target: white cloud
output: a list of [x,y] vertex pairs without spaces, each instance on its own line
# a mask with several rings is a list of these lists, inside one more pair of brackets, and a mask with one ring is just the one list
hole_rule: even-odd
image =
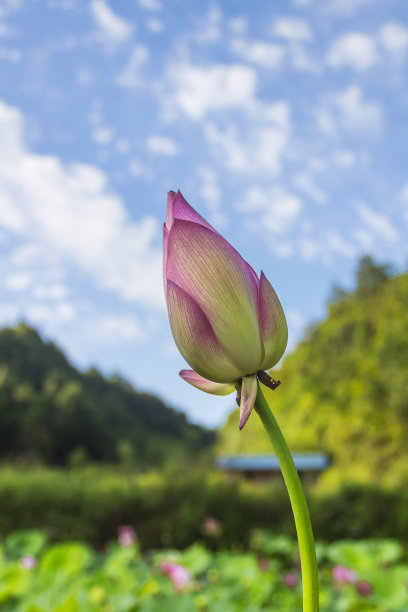
[[94,75],[90,70],[86,69],[80,69],[77,74],[77,82],[83,85],[87,85],[91,83],[94,79]]
[[45,300],[61,300],[67,298],[68,294],[68,289],[63,283],[52,282],[48,284],[37,284],[33,291],[33,295],[36,299]]
[[128,140],[124,138],[119,138],[115,143],[115,148],[117,152],[121,154],[125,154],[129,152],[130,149],[130,145]]
[[272,176],[277,176],[281,169],[282,157],[287,147],[289,139],[289,134],[288,130],[278,125],[270,125],[256,122],[246,133],[242,133],[235,125],[227,125],[225,129],[220,129],[213,123],[208,123],[205,128],[205,135],[212,148],[214,153],[220,160],[224,164],[236,173],[257,173],[262,174],[266,171]]
[[256,72],[252,68],[238,64],[216,64],[208,67],[186,64],[175,64],[170,68],[169,81],[174,91],[165,97],[168,112],[180,111],[192,120],[202,120],[209,112],[235,108],[247,108],[253,103],[257,82]]
[[242,60],[253,63],[262,67],[274,69],[281,67],[284,57],[284,51],[282,47],[274,43],[269,43],[261,40],[257,40],[249,42],[241,38],[237,38],[232,41],[231,48]]
[[354,246],[348,241],[341,236],[337,231],[333,230],[329,230],[326,237],[327,239],[327,245],[331,252],[340,254],[351,258],[356,256],[356,250]]
[[350,16],[357,12],[364,7],[375,3],[379,0],[326,0],[324,6],[324,10],[335,15]]
[[25,315],[29,321],[35,324],[49,324],[50,321],[56,321],[64,323],[70,322],[74,320],[76,316],[76,311],[74,306],[68,302],[59,302],[50,304],[41,302],[33,302],[28,304],[25,310]]
[[12,63],[17,63],[22,60],[23,55],[22,51],[20,49],[7,47],[0,47],[0,60],[3,60],[8,61]]
[[115,80],[116,84],[122,87],[132,89],[138,88],[141,84],[141,77],[140,72],[142,67],[146,62],[149,57],[149,50],[144,46],[140,45],[136,45],[133,49],[126,65],[123,69],[117,76]]
[[141,7],[147,10],[155,12],[161,10],[162,6],[161,2],[158,0],[138,0]]
[[201,166],[199,169],[199,177],[200,183],[199,192],[201,196],[206,203],[207,207],[209,210],[209,221],[218,229],[225,226],[227,222],[226,216],[222,212],[220,207],[221,201],[221,191],[219,185],[218,178],[214,170],[206,166]]
[[299,253],[301,258],[308,261],[316,258],[317,257],[322,258],[322,247],[321,243],[317,240],[313,238],[306,236],[302,236],[299,240],[297,247]]
[[408,204],[408,182],[402,189],[400,192],[399,197],[400,200]]
[[247,30],[248,26],[248,22],[246,18],[242,17],[235,17],[228,20],[227,25],[231,32],[235,34],[242,34]]
[[121,43],[128,40],[132,33],[132,25],[122,18],[115,14],[105,0],[92,0],[90,6],[91,14],[103,38],[103,41],[109,44]]
[[147,140],[147,148],[153,153],[166,156],[175,156],[178,152],[178,148],[175,142],[170,138],[158,135],[151,135]]
[[304,19],[291,17],[284,17],[282,16],[275,20],[271,29],[271,33],[276,36],[280,37],[292,42],[310,41],[313,37],[313,33],[308,24]]
[[399,194],[398,199],[402,202],[405,207],[405,218],[408,223],[408,182],[402,189]]
[[193,33],[193,39],[195,43],[210,44],[219,40],[221,35],[222,14],[219,6],[214,4],[209,7],[207,15],[199,20],[199,26]]
[[94,129],[92,133],[92,140],[98,144],[102,145],[106,145],[113,141],[114,135],[114,131],[110,128],[101,126]]
[[120,198],[109,192],[106,177],[102,171],[93,166],[82,164],[64,164],[57,157],[34,154],[28,150],[23,138],[23,118],[19,111],[0,102],[0,131],[2,135],[3,145],[0,150],[0,227],[12,237],[15,245],[9,257],[9,272],[29,272],[34,269],[43,271],[58,266],[66,270],[75,270],[94,282],[98,287],[115,293],[119,298],[158,307],[163,305],[161,274],[161,253],[158,245],[160,233],[158,220],[150,216],[145,216],[137,221],[130,219]]
[[404,55],[408,48],[408,28],[404,25],[398,22],[389,22],[384,24],[380,29],[378,37],[380,42],[385,49],[391,53],[398,55]]
[[346,169],[354,166],[356,162],[356,154],[349,150],[339,150],[332,153],[331,162],[336,166],[340,168]]
[[269,243],[268,246],[273,252],[276,256],[282,259],[286,259],[292,255],[294,251],[294,247],[293,243],[287,240],[277,240],[273,242],[273,244]]
[[299,172],[294,178],[294,184],[298,189],[302,191],[313,200],[320,204],[325,204],[327,201],[327,195],[316,185],[312,176],[306,172]]
[[361,237],[365,236],[364,240],[365,242],[364,246],[372,248],[379,239],[392,243],[396,243],[399,239],[399,233],[388,217],[374,210],[366,204],[361,202],[356,206],[356,210],[364,225],[363,232],[360,236]]
[[320,129],[327,134],[335,134],[339,127],[348,130],[376,131],[380,129],[382,124],[382,108],[376,103],[364,100],[362,91],[360,87],[356,85],[352,85],[335,95],[328,96],[325,102],[317,111],[317,119]]
[[130,174],[135,177],[138,177],[145,173],[146,169],[145,167],[140,160],[134,157],[133,157],[129,160],[129,164],[128,166]]
[[8,36],[10,32],[9,29],[9,28],[2,18],[1,7],[0,10],[0,37],[4,37]]
[[334,68],[349,67],[361,72],[370,69],[378,63],[379,57],[375,39],[371,36],[367,34],[359,32],[349,32],[335,39],[328,52],[326,58],[327,64]]
[[250,214],[252,219],[256,219],[256,226],[269,235],[272,233],[278,235],[285,234],[291,227],[300,214],[303,208],[303,204],[300,198],[296,195],[289,192],[283,187],[279,185],[274,185],[270,187],[262,187],[258,185],[254,185],[248,189],[238,207],[241,212]]
[[155,18],[149,18],[146,23],[147,27],[151,32],[155,33],[159,33],[163,31],[165,26],[163,21],[159,19]]
[[7,275],[4,280],[4,286],[8,291],[17,292],[25,291],[27,289],[32,285],[33,281],[33,276],[28,272],[14,272]]
[[297,249],[302,259],[309,261],[314,260],[318,260],[320,264],[328,266],[333,264],[333,256],[338,255],[350,258],[357,256],[357,251],[355,246],[349,240],[344,238],[337,230],[331,229],[322,230],[321,228],[313,237],[306,234],[301,236],[297,245]]
[[297,43],[292,43],[288,49],[288,52],[290,59],[292,65],[295,70],[317,74],[321,71],[321,68],[318,61],[311,57],[303,44]]
[[142,342],[146,340],[154,330],[156,326],[153,320],[149,320],[146,322],[139,321],[134,315],[126,314],[110,315],[100,315],[88,322],[87,335],[96,339],[100,342],[111,344],[116,344]]
[[211,148],[213,155],[225,166],[236,173],[255,174],[263,175],[266,171],[269,177],[275,177],[280,173],[283,156],[288,146],[291,127],[289,105],[283,101],[272,103],[264,103],[251,96],[243,109],[245,114],[241,123],[223,122],[221,127],[213,121],[209,121],[204,124],[204,135]]
[[296,70],[304,72],[318,73],[320,69],[318,62],[311,57],[307,48],[308,43],[315,37],[307,21],[301,18],[291,17],[279,17],[273,24],[270,30],[271,35],[281,38],[285,43],[285,53],[288,59],[289,64]]

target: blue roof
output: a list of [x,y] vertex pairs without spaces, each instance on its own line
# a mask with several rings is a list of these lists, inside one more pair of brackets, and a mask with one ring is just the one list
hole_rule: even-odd
[[[279,463],[275,454],[263,454],[261,455],[221,455],[216,458],[216,466],[221,469],[243,471],[280,471]],[[327,455],[323,453],[301,453],[292,455],[296,467],[298,471],[318,470],[322,470],[329,466],[329,460]]]

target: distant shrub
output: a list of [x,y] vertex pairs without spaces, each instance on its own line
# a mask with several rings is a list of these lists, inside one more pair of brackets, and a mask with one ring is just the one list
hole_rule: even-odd
[[[268,529],[275,533],[294,536],[294,525],[287,494],[280,482],[258,485],[217,475],[172,473],[164,477],[158,474],[134,475],[107,468],[90,468],[74,470],[36,469],[30,472],[15,468],[3,468],[0,472],[0,533],[6,534],[19,529],[43,528],[52,540],[82,539],[98,546],[115,537],[118,525],[132,525],[136,530],[143,549],[171,546],[183,548],[197,539],[206,539],[210,547],[222,548],[238,543],[244,546],[248,543],[250,530],[256,527]],[[314,530],[318,539],[330,541],[340,538],[392,537],[408,541],[408,494],[406,486],[394,491],[369,486],[348,485],[333,493],[309,493],[309,499]],[[215,517],[222,528],[215,535],[206,535],[203,525],[206,516]]]

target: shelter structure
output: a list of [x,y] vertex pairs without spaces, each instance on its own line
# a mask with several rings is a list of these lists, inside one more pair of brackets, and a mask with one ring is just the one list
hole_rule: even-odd
[[[241,474],[252,480],[267,480],[281,477],[281,473],[279,464],[276,455],[272,454],[244,454],[240,455],[221,455],[216,458],[216,467],[229,474]],[[329,457],[324,453],[299,453],[292,455],[294,460],[295,465],[300,477],[304,481],[314,481],[320,473],[329,467]]]

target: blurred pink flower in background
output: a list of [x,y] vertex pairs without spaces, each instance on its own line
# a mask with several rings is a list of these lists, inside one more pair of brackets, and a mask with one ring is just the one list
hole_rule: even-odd
[[208,535],[214,536],[220,534],[222,530],[220,522],[213,516],[209,515],[204,518],[203,523],[203,531]]
[[25,569],[34,569],[37,565],[37,559],[32,555],[27,554],[20,558],[20,566]]
[[127,525],[123,525],[118,528],[118,543],[123,547],[128,547],[134,545],[136,541],[137,537],[135,531],[132,526]]
[[163,573],[167,575],[176,590],[180,592],[184,591],[192,582],[192,577],[189,571],[185,567],[177,563],[164,561],[160,563],[160,568]]
[[346,567],[340,565],[336,565],[332,567],[331,573],[333,579],[338,585],[345,584],[354,584],[357,580],[357,574],[352,570]]
[[361,595],[366,596],[370,596],[373,592],[373,588],[370,582],[366,581],[358,581],[356,585],[357,592]]
[[285,573],[283,577],[283,581],[286,587],[290,588],[294,588],[298,585],[299,579],[298,581],[298,576],[292,572],[287,572],[289,573]]

